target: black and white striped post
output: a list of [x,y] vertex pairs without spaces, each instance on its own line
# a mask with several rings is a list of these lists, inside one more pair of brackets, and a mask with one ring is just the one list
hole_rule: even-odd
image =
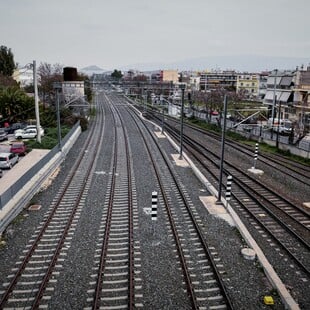
[[258,153],[259,145],[257,142],[255,146],[254,160],[254,164],[253,169],[257,168],[256,167],[256,163],[258,158]]
[[157,221],[157,208],[158,198],[158,194],[155,190],[153,193],[152,191],[152,204],[151,215],[152,221]]
[[228,176],[227,177],[226,191],[225,196],[226,202],[228,202],[231,198],[231,194],[232,180],[232,176],[230,175]]

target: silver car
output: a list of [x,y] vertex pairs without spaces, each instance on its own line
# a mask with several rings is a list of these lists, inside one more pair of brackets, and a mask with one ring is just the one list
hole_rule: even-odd
[[11,153],[0,153],[0,167],[1,169],[6,168],[11,169],[19,160],[19,156],[17,154]]
[[1,128],[0,131],[0,141],[3,141],[8,139],[8,134],[5,130]]

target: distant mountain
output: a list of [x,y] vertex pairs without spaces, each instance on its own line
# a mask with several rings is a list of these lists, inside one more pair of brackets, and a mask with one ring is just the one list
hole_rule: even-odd
[[96,74],[100,74],[105,72],[107,71],[95,65],[91,65],[80,69],[78,70],[88,75]]
[[128,65],[122,67],[122,70],[135,69],[142,71],[165,69],[176,69],[180,71],[193,70],[235,70],[241,72],[254,72],[269,71],[275,69],[284,70],[294,70],[297,66],[299,67],[303,65],[305,67],[310,64],[310,58],[294,57],[276,57],[270,56],[248,55],[239,55],[237,56],[214,56],[195,58],[167,63],[141,63]]

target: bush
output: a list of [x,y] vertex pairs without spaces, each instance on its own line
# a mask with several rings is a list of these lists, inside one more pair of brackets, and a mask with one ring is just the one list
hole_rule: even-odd
[[[41,143],[39,143],[35,140],[31,140],[25,141],[26,146],[27,145],[28,150],[35,148],[40,149],[51,149],[58,144],[58,129],[56,128],[49,128],[45,129],[45,134],[41,139]],[[66,126],[62,126],[61,129],[61,135],[63,139],[70,130],[70,128]]]
[[83,131],[87,130],[88,126],[88,121],[86,117],[80,116],[72,115],[68,117],[64,120],[64,122],[65,124],[71,127],[78,121],[80,121],[80,125],[82,130]]

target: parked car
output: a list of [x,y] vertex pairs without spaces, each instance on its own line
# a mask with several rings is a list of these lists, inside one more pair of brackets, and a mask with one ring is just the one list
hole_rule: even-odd
[[[29,128],[21,131],[17,131],[15,134],[15,139],[33,139],[37,137],[37,129],[35,128]],[[44,131],[41,127],[40,130],[41,136],[45,135],[44,134]]]
[[0,141],[3,141],[8,139],[8,134],[5,130],[1,128],[0,131]]
[[11,153],[0,153],[0,168],[6,168],[11,169],[19,160],[19,156],[17,154]]
[[[27,126],[21,129],[18,129],[14,131],[14,133],[15,135],[24,131],[24,130],[33,129],[37,129],[36,125],[27,125]],[[44,135],[44,131],[42,127],[40,125],[41,134],[42,136],[42,131]]]
[[26,124],[24,123],[14,123],[10,126],[3,129],[9,134],[12,134],[16,131],[14,130],[22,129],[26,127]]
[[20,142],[13,142],[11,146],[10,151],[11,153],[18,154],[20,156],[21,156],[26,154],[26,145],[22,141]]
[[280,123],[278,118],[269,118],[267,122],[267,128],[276,132],[278,132],[285,135],[285,134],[289,135],[292,131],[292,123],[290,120],[286,119],[280,119]]

